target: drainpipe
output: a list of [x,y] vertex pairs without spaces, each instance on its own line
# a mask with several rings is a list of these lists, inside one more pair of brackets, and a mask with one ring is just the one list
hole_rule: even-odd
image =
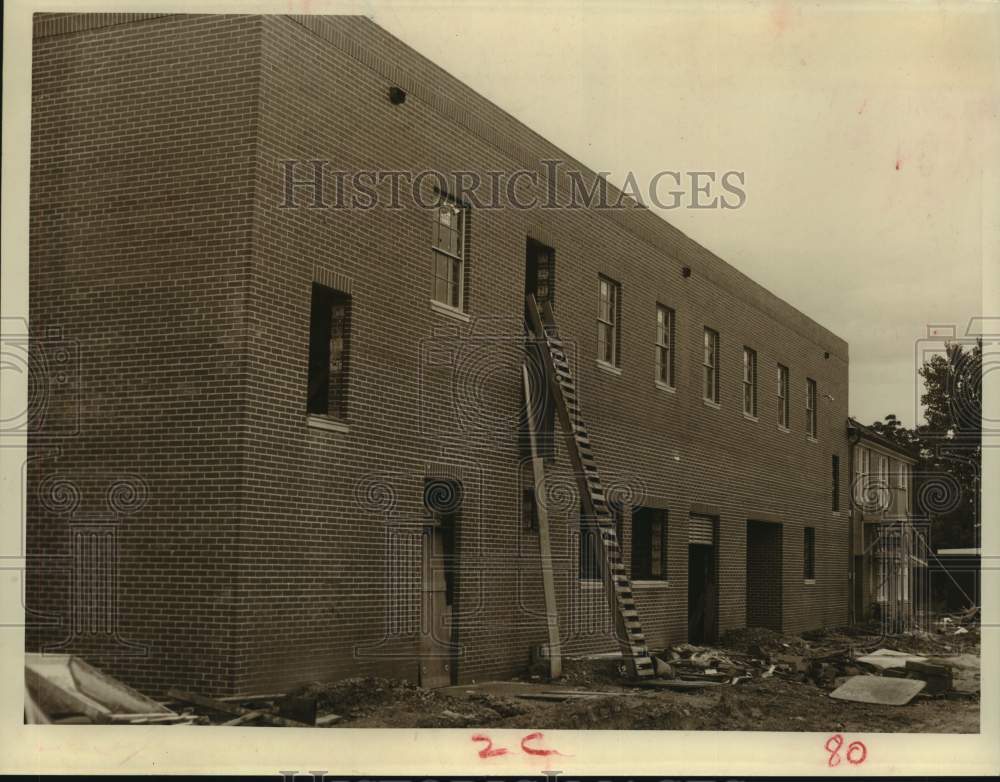
[[848,588],[849,624],[853,625],[857,622],[855,602],[855,580],[857,576],[855,569],[855,557],[854,553],[855,541],[855,489],[853,485],[855,449],[861,438],[861,429],[851,427],[849,421],[847,427],[849,448],[848,452],[849,530],[848,544],[849,548]]

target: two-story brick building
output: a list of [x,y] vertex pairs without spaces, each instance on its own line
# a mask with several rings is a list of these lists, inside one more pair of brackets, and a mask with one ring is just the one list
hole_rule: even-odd
[[525,293],[553,311],[621,547],[623,564],[649,649],[754,624],[793,632],[848,620],[848,344],[644,208],[483,208],[426,178],[418,190],[429,202],[354,208],[314,202],[315,160],[344,171],[540,172],[542,179],[517,178],[519,202],[569,196],[573,184],[563,173],[549,182],[543,160],[558,160],[593,184],[593,173],[371,22],[357,17],[175,16],[150,14],[37,15],[33,60],[30,297],[32,329],[79,346],[79,403],[51,387],[42,424],[28,443],[29,645],[74,649],[135,685],[155,691],[177,684],[223,694],[367,672],[391,673],[429,682],[496,678],[525,668],[532,648],[548,640],[536,510],[544,501],[562,652],[612,651],[612,625],[567,440],[542,438],[545,477],[538,483],[524,458]]

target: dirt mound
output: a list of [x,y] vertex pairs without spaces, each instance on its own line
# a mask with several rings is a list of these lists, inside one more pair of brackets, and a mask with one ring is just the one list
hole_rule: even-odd
[[702,709],[681,703],[679,699],[666,701],[658,699],[609,695],[608,697],[561,703],[534,709],[531,713],[505,720],[500,725],[505,728],[571,729],[576,730],[588,729],[671,730],[702,730],[708,723],[706,712]]
[[607,686],[616,686],[621,687],[626,681],[620,669],[623,664],[621,658],[579,659],[567,659],[563,659],[560,684],[581,688],[589,688]]
[[518,713],[517,704],[508,703],[505,699],[484,696],[477,700],[469,700],[450,697],[403,680],[369,676],[349,678],[329,683],[315,682],[298,688],[290,694],[299,697],[316,698],[318,713],[335,713],[343,717],[338,726],[361,727],[460,727],[492,724],[506,716]]

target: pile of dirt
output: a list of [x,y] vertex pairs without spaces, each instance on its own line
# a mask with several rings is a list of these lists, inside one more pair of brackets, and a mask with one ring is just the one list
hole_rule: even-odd
[[333,713],[342,716],[336,727],[460,727],[492,724],[504,717],[519,713],[518,704],[503,699],[483,696],[476,700],[454,698],[403,680],[369,676],[350,678],[329,683],[314,682],[296,689],[290,696],[316,699],[318,714]]
[[809,645],[802,637],[794,636],[787,636],[769,629],[760,627],[750,627],[731,630],[724,632],[719,640],[722,648],[733,650],[762,660],[774,654],[803,654],[809,649]]
[[616,657],[612,658],[582,659],[563,658],[560,683],[582,689],[600,689],[610,687],[620,687],[625,683],[624,666],[622,660]]
[[683,696],[675,698],[658,698],[638,696],[618,696],[609,694],[609,697],[563,702],[533,709],[531,713],[505,720],[499,726],[506,728],[531,728],[581,730],[590,729],[613,730],[617,729],[638,730],[695,730],[704,729],[710,719],[706,710],[686,703]]

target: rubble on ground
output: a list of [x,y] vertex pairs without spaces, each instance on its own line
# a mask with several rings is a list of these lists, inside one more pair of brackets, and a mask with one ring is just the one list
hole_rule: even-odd
[[[717,645],[676,644],[652,651],[656,676],[642,681],[627,679],[621,655],[608,654],[562,659],[563,677],[551,682],[531,670],[509,680],[465,684],[431,690],[408,681],[372,676],[303,684],[284,693],[212,697],[170,689],[165,702],[141,696],[127,708],[107,708],[107,716],[72,717],[53,709],[52,696],[39,696],[61,680],[57,668],[44,675],[36,664],[25,710],[28,721],[42,721],[54,712],[63,721],[343,728],[348,727],[716,730],[821,731],[830,730],[976,733],[979,729],[979,613],[966,612],[936,623],[934,632],[885,636],[877,626],[830,628],[792,636],[757,627],[723,633]],[[89,683],[111,679],[93,668]]]

